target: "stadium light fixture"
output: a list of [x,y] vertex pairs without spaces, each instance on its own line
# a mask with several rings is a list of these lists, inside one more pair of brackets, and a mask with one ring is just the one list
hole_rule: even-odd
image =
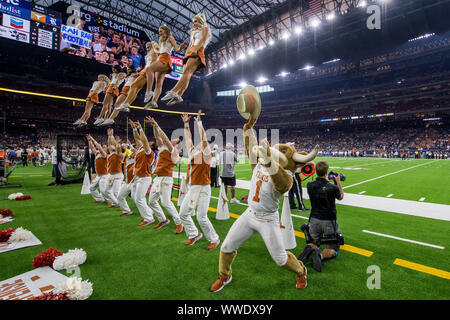
[[248,52],[250,56],[256,55],[255,54],[255,50],[254,49],[250,49]]
[[278,76],[284,77],[288,75],[290,73],[288,72],[282,71],[284,72],[281,72]]
[[282,35],[282,39],[286,40],[290,38],[290,33],[286,31],[286,33],[285,31]]
[[259,77],[256,81],[259,83],[263,83],[267,81],[268,79],[263,76]]
[[320,20],[316,18],[317,19],[313,19],[311,23],[311,24],[313,28],[317,28],[319,26],[320,22]]
[[265,47],[262,43],[258,48],[257,50],[261,50],[265,48]]
[[364,1],[361,1],[358,5],[358,7],[366,7],[367,6],[367,2],[363,0]]
[[273,39],[269,40],[269,45],[272,46],[274,45],[274,41],[272,40]]
[[222,69],[224,69],[228,67],[228,64],[226,63],[224,63],[221,68]]
[[241,60],[245,58],[245,57],[244,53],[240,53],[242,54],[237,58],[237,60]]
[[298,35],[302,33],[303,31],[302,27],[298,26],[296,28],[295,26],[294,32]]
[[246,81],[241,81],[239,84],[240,87],[243,88],[247,86],[247,85]]
[[326,16],[326,19],[329,21],[331,21],[335,19],[335,15],[334,12],[332,12],[330,13]]
[[229,60],[228,64],[231,66],[234,65],[234,60]]

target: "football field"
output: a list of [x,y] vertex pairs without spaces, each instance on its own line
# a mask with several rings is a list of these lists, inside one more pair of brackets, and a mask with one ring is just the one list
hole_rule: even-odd
[[[338,223],[346,241],[337,258],[323,262],[322,273],[315,272],[308,262],[308,286],[303,290],[295,289],[296,277],[273,262],[260,236],[256,234],[240,248],[233,266],[233,281],[218,293],[210,293],[209,288],[218,276],[219,249],[208,251],[205,237],[190,247],[183,245],[187,239],[185,233],[175,235],[173,222],[159,230],[153,230],[154,225],[138,227],[141,218],[133,200],[127,198],[134,215],[120,217],[118,209],[108,209],[105,204],[93,204],[91,195],[80,195],[81,184],[51,186],[51,166],[17,168],[10,177],[10,184],[22,184],[22,188],[0,188],[0,208],[10,208],[14,213],[14,221],[0,225],[0,229],[22,227],[31,231],[42,241],[42,245],[12,251],[0,254],[0,281],[31,270],[33,258],[40,252],[50,247],[66,252],[74,248],[83,248],[87,254],[87,261],[80,266],[81,278],[93,282],[93,294],[90,299],[144,299],[148,300],[245,299],[271,300],[350,299],[450,299],[450,160],[415,160],[354,158],[316,158],[315,162],[324,159],[329,162],[330,170],[345,174],[347,179],[343,182],[345,197],[343,201],[337,201]],[[248,208],[243,200],[241,204],[229,204],[231,218],[227,220],[215,220],[219,188],[212,188],[209,216],[222,242],[234,220]],[[298,246],[291,250],[296,256],[304,249],[305,241],[299,227],[308,221],[309,211],[292,210],[292,217]],[[245,186],[252,176],[249,164],[241,163],[236,165],[236,175],[240,188],[236,190],[236,198],[240,200],[249,194]],[[31,195],[32,199],[24,201],[9,201],[7,195],[17,192]],[[173,198],[175,205],[179,190],[173,189]],[[184,173],[187,165],[181,164],[180,173]],[[379,288],[371,288],[374,282],[379,283]],[[303,182],[303,188],[315,176]],[[309,200],[305,200],[306,207],[310,208]],[[377,270],[375,282],[373,270]]]

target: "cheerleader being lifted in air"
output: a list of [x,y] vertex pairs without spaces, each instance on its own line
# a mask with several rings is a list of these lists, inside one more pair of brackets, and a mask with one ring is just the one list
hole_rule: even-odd
[[183,59],[184,67],[183,73],[180,79],[173,89],[167,92],[165,96],[160,100],[164,101],[168,101],[166,105],[171,106],[177,104],[183,101],[182,97],[181,97],[188,87],[191,77],[196,71],[206,67],[206,63],[204,50],[211,38],[211,32],[206,22],[206,17],[202,12],[193,17],[193,27],[190,31],[190,43]]
[[92,109],[94,105],[99,103],[99,94],[105,90],[108,86],[110,82],[109,78],[103,74],[99,74],[96,81],[93,83],[86,100],[85,110],[82,116],[76,121],[73,124],[81,127],[87,125],[87,122],[90,117]]

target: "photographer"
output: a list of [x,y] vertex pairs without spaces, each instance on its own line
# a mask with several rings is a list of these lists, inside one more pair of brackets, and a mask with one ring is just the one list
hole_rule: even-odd
[[[340,234],[339,227],[337,222],[335,200],[341,200],[345,197],[340,181],[346,179],[343,175],[331,173],[328,176],[328,163],[325,161],[319,161],[316,165],[317,180],[307,183],[307,190],[311,204],[311,212],[308,225],[302,225],[302,230],[305,234],[305,238],[307,245],[304,250],[297,258],[305,264],[311,254],[313,261],[313,268],[320,273],[322,266],[322,260],[337,257],[340,246],[343,242],[342,234]],[[326,244],[326,248],[319,254],[319,248],[321,244]],[[334,180],[335,184],[329,182],[330,177]]]

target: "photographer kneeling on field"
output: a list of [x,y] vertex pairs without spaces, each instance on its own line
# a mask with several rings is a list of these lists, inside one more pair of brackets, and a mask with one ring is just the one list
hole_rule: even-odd
[[[311,209],[309,223],[300,227],[305,234],[305,238],[307,245],[304,250],[297,258],[305,264],[311,254],[312,256],[314,270],[320,272],[322,267],[322,260],[337,257],[340,247],[343,243],[343,237],[339,230],[336,213],[335,199],[341,200],[345,197],[340,180],[345,180],[345,176],[331,172],[328,177],[328,163],[325,161],[319,161],[316,165],[317,180],[307,183],[307,191],[310,199]],[[319,248],[321,244],[326,244],[326,248],[319,254]],[[328,179],[333,179],[335,184],[330,183]]]

